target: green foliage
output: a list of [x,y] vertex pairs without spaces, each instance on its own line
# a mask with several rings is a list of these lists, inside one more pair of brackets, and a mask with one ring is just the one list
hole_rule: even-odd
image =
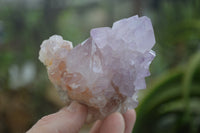
[[200,39],[200,5],[199,0],[180,0],[174,1],[170,0],[168,1],[164,0],[160,3],[159,7],[155,13],[156,17],[154,25],[155,29],[157,44],[156,48],[159,53],[161,60],[165,60],[166,61],[162,64],[165,66],[165,69],[171,68],[176,66],[187,61],[194,52],[198,51],[199,47]]
[[[144,92],[140,100],[139,98],[140,103],[137,109],[137,119],[136,124],[133,131],[135,133],[144,133],[148,132],[153,133],[168,133],[185,132],[196,133],[200,132],[200,81],[200,54],[199,50],[200,38],[200,14],[199,16],[200,8],[200,0],[187,0],[167,1],[163,0],[160,5],[156,13],[158,17],[154,20],[155,22],[155,29],[157,44],[155,48],[157,52],[157,59],[155,59],[151,67],[153,73],[159,75],[157,78],[153,79],[154,83],[153,86],[142,92]],[[160,73],[164,71],[165,69],[165,73],[160,76]],[[190,57],[193,53],[197,53],[194,56]]]
[[157,79],[153,87],[146,90],[145,94],[141,100],[139,105],[137,109],[137,120],[136,124],[134,128],[134,133],[143,133],[149,132],[155,133],[160,132],[164,133],[175,132],[185,132],[196,133],[200,131],[200,120],[199,122],[200,116],[200,75],[200,52],[197,52],[191,59],[188,64],[182,67],[179,67],[171,71],[169,71],[165,74]]
[[73,10],[67,10],[69,11],[64,11],[59,14],[57,25],[57,28],[60,33],[64,38],[65,40],[66,38],[73,42],[73,46],[75,46],[82,42],[83,41],[87,38],[86,34],[80,34],[83,30],[82,26],[84,25],[80,25],[80,16]]

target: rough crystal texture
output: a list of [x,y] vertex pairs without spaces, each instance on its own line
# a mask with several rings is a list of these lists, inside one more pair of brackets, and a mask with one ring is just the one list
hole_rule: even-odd
[[117,111],[124,112],[130,108],[135,108],[137,105],[137,90],[146,88],[145,77],[150,76],[149,65],[155,56],[155,52],[151,50],[151,49],[155,43],[155,39],[152,25],[150,19],[144,16],[144,17],[133,16],[129,18],[120,20],[113,24],[112,28],[106,27],[92,29],[90,33],[90,37],[82,43],[73,48],[71,42],[63,40],[62,36],[55,35],[46,40],[42,43],[39,58],[47,67],[49,77],[55,86],[61,90],[66,93],[66,101],[70,102],[73,100],[77,101],[87,106],[89,111],[90,117],[89,119],[103,118],[113,112]]

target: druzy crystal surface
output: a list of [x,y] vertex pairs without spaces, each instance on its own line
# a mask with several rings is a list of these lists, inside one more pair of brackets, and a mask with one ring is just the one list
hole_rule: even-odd
[[137,99],[137,90],[146,88],[145,77],[150,76],[149,65],[155,56],[155,52],[151,50],[155,43],[154,31],[150,19],[144,16],[142,17],[134,16],[129,18],[123,19],[118,21],[113,24],[112,28],[108,27],[95,28],[90,31],[90,37],[80,44],[73,48],[71,42],[63,40],[62,36],[54,35],[47,40],[43,41],[39,55],[40,61],[44,63],[47,67],[48,74],[49,78],[54,85],[61,90],[66,97],[66,102],[77,101],[87,106],[89,113],[93,119],[102,118],[116,111],[125,112],[127,109],[136,107],[138,102]]

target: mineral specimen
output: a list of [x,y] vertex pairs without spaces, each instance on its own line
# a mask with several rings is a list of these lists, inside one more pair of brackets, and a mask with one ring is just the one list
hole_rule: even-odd
[[152,25],[150,19],[146,17],[138,17],[137,15],[132,17],[118,21],[113,24],[112,28],[108,27],[96,28],[90,31],[90,37],[80,44],[73,48],[71,42],[63,40],[62,36],[55,35],[46,40],[42,43],[39,58],[47,67],[49,78],[54,85],[65,94],[68,103],[74,100],[87,106],[90,116],[93,120],[104,117],[115,111],[125,112],[127,109],[136,107],[138,102],[137,99],[137,90],[146,88],[145,77],[150,76],[149,65],[155,56],[155,52],[151,50],[151,49],[155,43],[155,39]]

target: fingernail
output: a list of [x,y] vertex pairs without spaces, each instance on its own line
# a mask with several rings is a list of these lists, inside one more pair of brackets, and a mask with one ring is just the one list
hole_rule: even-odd
[[72,112],[77,112],[77,111],[81,105],[77,102],[75,101],[73,101],[67,108],[68,111],[74,113]]

